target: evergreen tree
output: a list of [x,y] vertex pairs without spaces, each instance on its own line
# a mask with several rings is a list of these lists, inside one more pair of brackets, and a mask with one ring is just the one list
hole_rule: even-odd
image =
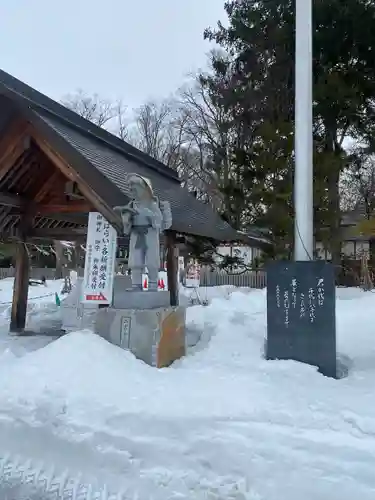
[[[228,58],[218,57],[214,64],[215,72],[206,82],[216,94],[216,98],[228,111],[231,125],[240,135],[231,145],[231,161],[240,185],[238,192],[232,194],[247,202],[248,221],[242,220],[242,224],[253,223],[270,228],[278,245],[277,253],[289,254],[293,240],[293,161],[295,0],[228,0],[224,6],[230,22],[227,27],[219,23],[216,30],[207,30],[205,36],[220,45],[228,53]],[[340,259],[341,247],[340,231],[339,186],[340,173],[347,165],[347,155],[343,147],[344,139],[349,136],[367,137],[374,127],[373,85],[375,74],[375,39],[372,35],[372,28],[375,17],[375,2],[367,0],[314,0],[313,18],[314,22],[313,59],[314,81],[314,123],[315,153],[314,157],[315,221],[319,238],[321,228],[328,224],[330,249],[335,263]],[[223,74],[226,78],[223,86]]]

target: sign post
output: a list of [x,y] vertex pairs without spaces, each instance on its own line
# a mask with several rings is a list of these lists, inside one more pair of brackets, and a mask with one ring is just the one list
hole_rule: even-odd
[[313,259],[314,251],[313,208],[313,119],[312,108],[313,104],[312,85],[312,63],[313,59],[312,46],[312,0],[296,0],[296,18],[295,63],[295,166],[294,189],[294,201],[295,209],[294,232],[295,236],[294,240],[295,250],[294,256],[296,261],[308,261]]
[[272,263],[267,269],[267,334],[266,355],[267,359],[290,359],[317,366],[322,374],[337,379],[335,304],[335,275],[333,265],[322,261],[314,261],[313,192],[313,142],[312,47],[312,0],[296,0],[295,81],[295,167],[294,190],[295,217],[294,224],[294,262],[281,261]]
[[117,235],[116,231],[99,212],[90,212],[89,216],[86,249],[86,253],[83,284],[83,290],[81,302],[86,303],[96,303],[104,305],[112,304],[117,241]]

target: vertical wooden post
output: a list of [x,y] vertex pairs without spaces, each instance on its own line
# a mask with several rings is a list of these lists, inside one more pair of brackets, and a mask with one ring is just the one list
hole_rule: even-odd
[[179,304],[178,275],[177,277],[178,269],[178,259],[176,242],[175,233],[168,231],[165,235],[165,242],[167,253],[167,269],[168,287],[170,295],[170,306],[178,306]]
[[27,302],[28,298],[29,276],[29,258],[26,246],[25,241],[17,242],[16,253],[16,261],[14,285],[12,306],[11,313],[10,331],[13,332],[19,333],[24,330],[26,322]]
[[19,333],[24,330],[26,323],[27,304],[28,300],[29,276],[29,256],[26,244],[27,236],[32,225],[33,213],[31,207],[28,207],[22,215],[19,226],[20,238],[16,245],[16,262],[13,295],[11,314],[10,331],[12,332]]

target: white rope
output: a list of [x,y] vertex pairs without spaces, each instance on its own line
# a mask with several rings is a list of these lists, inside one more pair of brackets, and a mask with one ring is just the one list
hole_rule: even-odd
[[[55,295],[55,292],[51,292],[51,293],[39,296],[34,297],[30,297],[29,296],[28,301],[32,301],[37,299],[49,297]],[[12,304],[12,301],[8,302],[0,302],[0,305],[8,305]]]

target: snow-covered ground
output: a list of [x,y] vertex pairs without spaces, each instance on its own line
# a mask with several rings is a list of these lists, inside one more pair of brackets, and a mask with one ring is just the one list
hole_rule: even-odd
[[[55,281],[47,281],[47,286],[29,286],[29,292],[28,307],[27,328],[35,332],[41,331],[51,333],[57,332],[61,324],[61,313],[55,303],[55,292],[59,293],[63,285],[63,280],[57,280]],[[37,349],[48,344],[52,340],[48,336],[36,337],[10,337],[8,331],[10,319],[13,288],[13,278],[7,278],[0,281],[0,365],[8,357],[18,356]]]
[[[26,499],[28,486],[18,490],[15,483],[35,481],[45,493],[31,498],[97,498],[227,500],[373,500],[375,496],[375,329],[373,317],[375,294],[354,289],[338,289],[337,309],[338,349],[353,360],[349,376],[340,380],[326,379],[312,367],[288,361],[265,361],[262,357],[266,329],[265,291],[225,289],[208,290],[209,307],[195,306],[188,309],[189,328],[202,332],[201,340],[186,357],[167,369],[156,370],[138,361],[130,354],[109,344],[88,331],[75,332],[51,342],[47,337],[9,339],[6,332],[9,312],[5,305],[1,314],[0,371],[0,463],[0,477],[14,499]],[[31,300],[30,323],[58,327],[59,312],[54,303],[54,293],[62,284],[50,281],[47,288],[32,289],[33,297],[49,292],[53,295]],[[0,299],[11,301],[11,280],[0,281]]]

